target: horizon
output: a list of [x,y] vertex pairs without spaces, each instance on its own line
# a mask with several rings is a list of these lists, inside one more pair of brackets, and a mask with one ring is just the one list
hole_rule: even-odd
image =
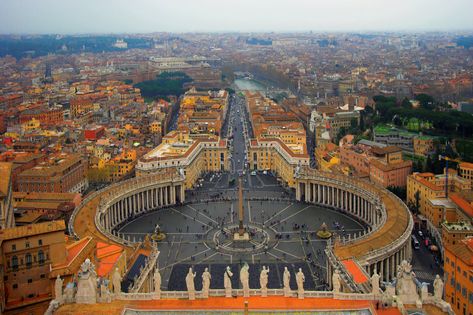
[[253,1],[249,0],[231,1],[202,0],[198,1],[177,0],[170,3],[165,1],[139,0],[132,2],[124,0],[95,2],[91,0],[84,0],[78,6],[69,1],[52,0],[32,1],[1,0],[0,5],[0,35],[40,35],[57,34],[68,35],[91,34],[139,34],[162,33],[302,33],[307,32],[324,33],[329,32],[338,33],[383,32],[392,33],[469,32],[473,31],[473,20],[470,15],[473,10],[473,0],[454,0],[449,3],[443,0],[400,0],[395,3],[385,0],[362,0],[354,2],[349,0],[319,1],[301,0],[297,1],[283,0],[265,0]]

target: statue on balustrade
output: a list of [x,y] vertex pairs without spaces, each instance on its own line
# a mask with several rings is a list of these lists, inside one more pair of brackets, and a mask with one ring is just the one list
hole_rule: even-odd
[[263,266],[261,271],[260,274],[260,284],[262,296],[265,297],[267,296],[267,289],[268,279],[269,267]]
[[211,279],[211,275],[207,267],[206,267],[202,275],[202,297],[204,298],[208,298],[209,296],[210,283]]
[[81,266],[78,276],[78,285],[76,297],[76,303],[81,304],[95,304],[97,300],[97,276],[95,270],[95,266],[91,263],[90,259],[87,258]]
[[285,297],[289,297],[291,293],[290,284],[290,278],[291,276],[289,271],[287,267],[284,268],[283,279],[284,295]]
[[298,297],[299,299],[303,299],[304,297],[304,287],[303,285],[305,281],[305,277],[302,271],[302,268],[299,268],[299,270],[296,275],[296,280],[298,291]]
[[375,269],[373,274],[371,278],[372,289],[372,293],[375,294],[379,294],[380,292],[380,277],[377,273],[376,269]]
[[232,295],[232,287],[231,278],[233,275],[233,273],[231,271],[230,266],[227,266],[224,275],[224,280],[225,296],[227,297],[231,297]]
[[437,274],[433,284],[434,288],[434,295],[435,299],[439,301],[442,300],[444,284],[442,280],[438,274]]
[[113,292],[115,296],[120,294],[121,292],[121,284],[122,278],[118,269],[119,268],[115,268],[114,272],[112,276],[112,280]]
[[246,262],[241,269],[240,272],[240,281],[242,285],[243,292],[243,296],[245,297],[249,297],[250,296],[249,289],[249,266]]
[[62,289],[63,291],[62,285],[63,287],[63,281],[58,274],[57,277],[55,281],[55,300],[61,304],[63,303],[63,294]]
[[195,300],[195,288],[194,279],[196,275],[196,272],[195,274],[190,266],[188,273],[186,277],[186,285],[189,297],[189,300]]

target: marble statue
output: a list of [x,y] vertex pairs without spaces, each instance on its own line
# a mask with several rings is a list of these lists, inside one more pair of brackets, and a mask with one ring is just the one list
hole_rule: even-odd
[[242,285],[243,292],[243,296],[245,297],[249,297],[250,296],[249,289],[249,266],[246,262],[241,269],[240,272],[240,281]]
[[265,297],[267,296],[267,289],[268,279],[269,267],[263,266],[261,271],[260,274],[260,284],[262,296]]
[[69,282],[66,286],[64,290],[64,295],[63,295],[65,304],[66,303],[73,303],[74,301],[74,289],[75,287],[73,282]]
[[161,283],[162,281],[160,273],[158,268],[156,268],[153,276],[154,286],[155,299],[160,299],[161,295]]
[[190,267],[187,275],[185,281],[186,279],[186,285],[189,297],[189,300],[195,300],[195,288],[194,279],[196,275],[197,274],[193,272],[192,267]]
[[122,278],[118,269],[119,268],[115,268],[115,270],[112,276],[113,293],[116,295],[117,295],[121,293],[121,284]]
[[232,295],[232,287],[231,278],[233,275],[233,273],[231,271],[230,266],[227,266],[224,275],[224,280],[225,296],[227,297],[231,297]]
[[404,259],[398,267],[397,274],[396,289],[398,298],[405,304],[416,304],[419,299],[419,296],[417,292],[417,288],[415,282],[415,275],[412,270],[412,266]]
[[283,279],[284,295],[285,297],[289,297],[291,293],[290,284],[290,278],[291,276],[289,271],[287,267],[284,268]]
[[379,294],[380,292],[380,277],[377,273],[376,269],[375,269],[373,274],[371,278],[372,292],[374,294]]
[[102,279],[100,282],[100,301],[103,303],[110,303],[112,299],[111,294],[108,287],[109,283],[110,282],[106,279]]
[[298,297],[299,299],[303,299],[304,297],[304,287],[305,277],[302,271],[302,268],[299,268],[299,270],[296,275],[296,280],[298,291]]
[[90,259],[87,258],[81,266],[78,276],[78,281],[76,297],[76,303],[81,304],[95,304],[97,301],[97,276],[95,270],[95,266],[91,263]]
[[434,281],[433,285],[434,289],[434,298],[439,301],[442,300],[444,284],[442,280],[438,274],[437,274]]
[[202,297],[204,298],[208,298],[209,296],[210,283],[211,279],[211,275],[207,268],[206,267],[202,275]]
[[58,274],[57,277],[55,281],[55,300],[59,302],[61,305],[63,302],[63,281]]
[[332,276],[332,280],[333,292],[335,293],[339,293],[341,288],[341,284],[340,279],[341,281],[340,275],[338,269],[335,269],[333,274]]
[[57,300],[53,299],[50,303],[48,308],[45,312],[44,315],[53,315],[55,311],[59,308],[60,304]]

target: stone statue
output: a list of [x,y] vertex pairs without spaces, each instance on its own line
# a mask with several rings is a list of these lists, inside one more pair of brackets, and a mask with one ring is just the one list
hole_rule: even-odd
[[298,297],[299,299],[303,299],[304,297],[304,287],[305,277],[302,271],[302,268],[299,268],[299,270],[296,275],[296,280],[298,291]]
[[65,304],[66,303],[73,303],[74,301],[74,284],[73,282],[69,282],[66,286],[64,290],[64,295],[63,295]]
[[62,285],[63,287],[63,281],[58,274],[57,277],[55,281],[55,300],[61,304],[63,303],[63,291]]
[[97,281],[96,277],[95,268],[88,257],[81,266],[78,276],[78,281],[76,297],[76,303],[81,304],[95,304],[97,301]]
[[109,283],[107,279],[105,279],[101,281],[100,286],[100,299],[102,303],[110,303],[112,299],[111,296],[110,292],[108,287]]
[[262,296],[265,297],[267,296],[267,289],[268,279],[269,267],[263,266],[261,271],[260,274],[260,284]]
[[204,298],[208,298],[209,296],[210,283],[211,279],[211,275],[207,268],[206,267],[202,275],[202,297]]
[[115,270],[112,276],[112,280],[113,290],[114,295],[119,295],[121,292],[121,284],[122,278],[118,269],[119,268],[115,268]]
[[190,267],[188,273],[186,277],[186,285],[189,297],[189,300],[195,300],[195,290],[194,279],[196,275],[197,274],[193,272],[192,267]]
[[243,292],[243,296],[245,297],[249,297],[250,296],[249,291],[249,266],[246,262],[241,269],[240,272],[240,281],[242,285]]
[[289,271],[287,267],[285,267],[284,270],[283,277],[284,295],[285,297],[289,297],[291,292],[290,285],[290,278],[291,276]]
[[374,294],[379,294],[380,292],[380,277],[377,273],[376,269],[375,269],[373,274],[371,278],[372,292]]
[[156,268],[153,276],[154,286],[155,299],[160,299],[161,295],[161,283],[162,281],[160,273],[158,268]]
[[412,266],[404,259],[398,267],[397,274],[396,289],[398,298],[405,304],[416,304],[419,299],[419,294],[418,296],[415,280],[415,275],[412,271]]
[[341,288],[340,275],[338,269],[335,269],[333,274],[332,276],[332,280],[333,292],[335,293],[339,293]]
[[434,298],[439,301],[442,300],[444,284],[442,280],[438,274],[437,274],[433,284],[434,288]]
[[60,305],[58,301],[54,299],[55,300],[51,300],[51,301],[48,308],[45,312],[44,314],[47,315],[53,315],[55,311],[59,308],[59,304]]
[[224,280],[225,296],[227,297],[231,297],[232,295],[232,287],[231,278],[233,275],[233,273],[231,271],[230,266],[227,266],[224,275]]

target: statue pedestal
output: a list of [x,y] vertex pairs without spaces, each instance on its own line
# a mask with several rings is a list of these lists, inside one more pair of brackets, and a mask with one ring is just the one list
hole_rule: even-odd
[[261,296],[263,297],[267,297],[267,288],[262,288],[261,291]]
[[93,276],[92,278],[89,273],[89,275],[81,276],[78,281],[78,286],[76,296],[76,303],[79,304],[94,304],[97,302],[96,285],[96,281]]
[[230,298],[232,297],[232,289],[230,288],[226,288],[225,291],[225,297]]
[[243,232],[245,233],[241,234],[241,236],[239,232],[235,232],[237,233],[234,233],[233,240],[236,241],[249,241],[250,239],[249,235],[247,232]]

